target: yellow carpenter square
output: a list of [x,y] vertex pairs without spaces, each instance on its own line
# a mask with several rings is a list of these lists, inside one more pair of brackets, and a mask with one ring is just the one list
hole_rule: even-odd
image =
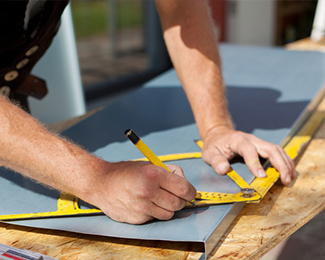
[[253,182],[250,184],[251,188],[252,188],[263,198],[267,192],[279,178],[280,174],[275,168],[271,167],[269,167],[266,171],[266,173],[267,177],[263,178],[255,178]]
[[302,148],[311,140],[313,135],[319,127],[322,122],[323,121],[325,116],[325,112],[323,111],[315,111],[304,125],[298,132],[286,145],[284,149],[293,160],[299,153]]
[[244,179],[233,170],[231,169],[227,174],[239,187],[243,189],[247,188],[251,188],[251,186],[245,181],[244,180]]
[[[211,194],[204,194],[207,192],[198,192],[198,194],[196,198],[196,202],[198,207],[205,206],[223,204],[238,202],[243,202],[247,203],[251,202],[252,203],[256,203],[260,201],[261,197],[257,192],[254,192],[251,197],[247,198],[240,192],[236,194],[219,193],[211,192]],[[189,208],[193,208],[193,205],[187,202],[186,207]],[[198,199],[201,197],[203,199]]]
[[5,215],[0,215],[0,220],[9,220],[30,219],[37,218],[58,217],[66,216],[85,215],[94,215],[103,214],[101,210],[97,209],[80,209],[78,205],[78,198],[72,195],[68,194],[62,193],[59,199],[58,198],[57,208],[58,206],[57,211],[49,212],[29,213]]

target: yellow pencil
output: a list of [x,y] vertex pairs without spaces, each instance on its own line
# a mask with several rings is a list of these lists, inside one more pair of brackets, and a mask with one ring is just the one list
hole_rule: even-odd
[[[124,134],[128,137],[128,138],[143,154],[151,163],[155,165],[163,168],[170,172],[170,171],[166,166],[151,150],[134,132],[132,129],[127,129]],[[189,202],[193,204],[193,205],[197,206],[196,200],[195,199]]]

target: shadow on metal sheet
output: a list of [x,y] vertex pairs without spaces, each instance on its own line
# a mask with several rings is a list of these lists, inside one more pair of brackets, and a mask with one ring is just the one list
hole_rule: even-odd
[[0,167],[0,179],[2,178],[7,180],[11,182],[12,184],[10,185],[17,185],[27,190],[53,198],[58,199],[60,195],[60,192],[56,190],[42,184],[38,183],[33,180],[26,177],[9,169],[3,168],[5,167]]
[[[75,141],[91,151],[95,151],[99,148],[118,141],[122,142],[125,141],[124,131],[130,127],[136,129],[139,136],[144,136],[150,133],[171,129],[195,123],[193,115],[191,111],[189,103],[182,88],[177,86],[173,87],[156,86],[142,88],[121,98],[98,113],[64,132],[67,137],[72,136]],[[245,132],[252,133],[254,129],[265,129],[269,130],[291,128],[296,118],[300,115],[310,101],[288,102],[280,102],[276,100],[282,95],[279,91],[266,87],[248,87],[227,86],[227,96],[229,103],[229,109],[237,129]],[[82,127],[83,131],[79,131]]]

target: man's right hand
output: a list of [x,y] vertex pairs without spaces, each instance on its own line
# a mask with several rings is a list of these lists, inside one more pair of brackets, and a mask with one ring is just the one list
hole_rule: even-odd
[[93,191],[90,195],[91,199],[87,201],[97,206],[108,216],[114,220],[120,222],[126,222],[132,224],[140,224],[153,219],[167,220],[173,218],[174,212],[181,209],[185,206],[186,202],[194,199],[196,194],[196,190],[185,178],[181,168],[174,165],[167,165],[171,172],[147,162],[131,162],[108,163],[105,162],[103,167],[98,171],[105,172],[96,175],[97,182],[92,184]]
[[44,184],[64,192],[72,194],[100,208],[103,212],[116,221],[138,224],[148,221],[154,218],[165,220],[172,218],[174,212],[184,207],[187,201],[193,200],[196,194],[195,188],[186,180],[180,167],[169,165],[171,172],[147,162],[130,162],[110,163],[95,156],[72,143],[51,133],[42,125],[24,111],[0,96],[0,130],[1,134],[0,145],[0,164]]

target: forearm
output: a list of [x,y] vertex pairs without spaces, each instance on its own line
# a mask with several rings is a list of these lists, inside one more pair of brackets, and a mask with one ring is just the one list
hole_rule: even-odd
[[95,179],[91,175],[96,173],[96,169],[101,165],[102,161],[72,144],[52,134],[44,127],[32,117],[0,96],[0,129],[1,133],[0,144],[0,163],[24,175],[60,190],[71,193],[84,198],[88,190],[87,186],[95,184],[88,180]]
[[160,15],[165,41],[179,78],[190,102],[201,137],[204,142],[202,157],[208,163],[220,174],[226,174],[230,168],[229,161],[237,154],[241,155],[249,168],[255,176],[265,177],[265,172],[259,161],[259,156],[268,159],[280,171],[282,182],[288,184],[295,175],[293,162],[281,148],[273,144],[265,142],[251,135],[234,130],[230,116],[228,112],[221,72],[220,59],[217,47],[217,40],[214,34],[213,22],[209,12],[208,2],[204,0],[156,0],[157,7]]
[[207,2],[202,0],[191,0],[187,1],[179,0],[157,0],[156,3],[161,19],[164,36],[172,61],[191,105],[202,139],[210,129],[220,126],[224,126],[228,128],[232,128],[232,123],[228,112],[226,99],[224,93],[224,88],[220,63],[220,59],[217,44],[217,40],[214,33],[213,22],[210,15]]

